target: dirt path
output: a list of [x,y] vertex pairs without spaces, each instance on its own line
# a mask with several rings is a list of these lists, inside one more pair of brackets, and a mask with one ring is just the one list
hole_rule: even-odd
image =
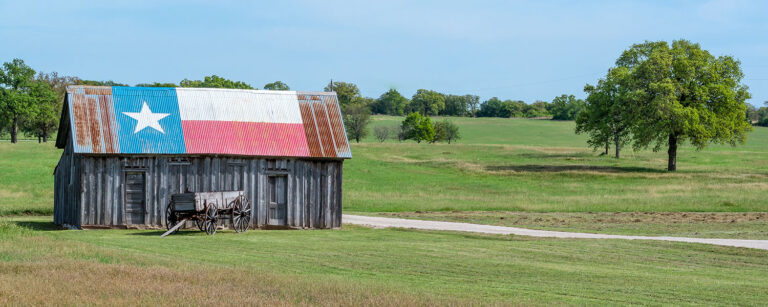
[[601,234],[536,230],[522,228],[462,223],[418,220],[380,217],[373,217],[353,215],[343,215],[342,219],[342,223],[384,228],[394,227],[399,228],[472,232],[492,234],[509,234],[538,237],[567,238],[598,239],[652,240],[709,244],[725,246],[741,247],[768,250],[768,240],[719,239],[679,237],[651,236],[636,236]]

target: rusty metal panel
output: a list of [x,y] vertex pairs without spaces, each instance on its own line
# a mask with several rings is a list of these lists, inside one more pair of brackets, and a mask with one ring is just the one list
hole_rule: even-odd
[[308,147],[311,157],[323,157],[323,152],[320,141],[319,135],[315,121],[309,95],[298,95],[300,109]]
[[336,157],[335,145],[334,144],[330,125],[325,107],[319,96],[311,96],[310,98],[313,112],[315,117],[315,122],[317,126],[320,139],[323,151],[325,157]]
[[351,158],[351,153],[348,141],[341,111],[340,110],[337,99],[335,95],[324,95],[321,96],[326,107],[333,134],[337,155],[337,157],[347,158]]
[[67,88],[68,101],[70,102],[69,108],[72,138],[74,139],[74,152],[79,153],[119,153],[116,136],[114,134],[114,115],[112,103],[112,96],[111,87],[99,87],[71,86]]

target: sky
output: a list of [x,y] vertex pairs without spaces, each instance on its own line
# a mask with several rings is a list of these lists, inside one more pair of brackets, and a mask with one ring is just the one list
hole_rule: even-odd
[[377,97],[391,87],[409,97],[420,87],[451,94],[475,94],[483,100],[494,97],[532,102],[536,100],[550,101],[561,94],[571,94],[584,98],[583,85],[596,83],[614,63],[621,52],[635,43],[646,41],[686,39],[698,43],[715,56],[730,55],[741,61],[745,76],[743,83],[749,86],[753,105],[762,106],[768,95],[768,1],[713,0],[709,1],[503,1],[207,1],[36,1],[0,0],[0,62],[20,58],[38,71],[72,75],[91,80],[110,80],[130,84],[153,82],[178,82],[184,78],[197,79],[213,74],[259,86],[279,79],[295,90],[319,91],[331,80],[356,83],[364,96]]

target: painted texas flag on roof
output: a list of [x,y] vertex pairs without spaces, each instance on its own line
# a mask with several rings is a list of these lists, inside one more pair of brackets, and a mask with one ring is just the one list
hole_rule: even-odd
[[229,154],[233,155],[347,158],[351,155],[335,93],[306,93],[291,91],[232,90],[226,89],[118,87],[79,87],[68,88],[68,106],[75,152],[82,153],[161,154]]

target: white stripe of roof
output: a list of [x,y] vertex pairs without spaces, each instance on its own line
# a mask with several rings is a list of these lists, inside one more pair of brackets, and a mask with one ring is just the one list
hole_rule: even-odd
[[235,90],[198,88],[176,88],[179,105],[181,120],[198,120],[223,121],[281,123],[303,123],[301,115],[296,91]]

